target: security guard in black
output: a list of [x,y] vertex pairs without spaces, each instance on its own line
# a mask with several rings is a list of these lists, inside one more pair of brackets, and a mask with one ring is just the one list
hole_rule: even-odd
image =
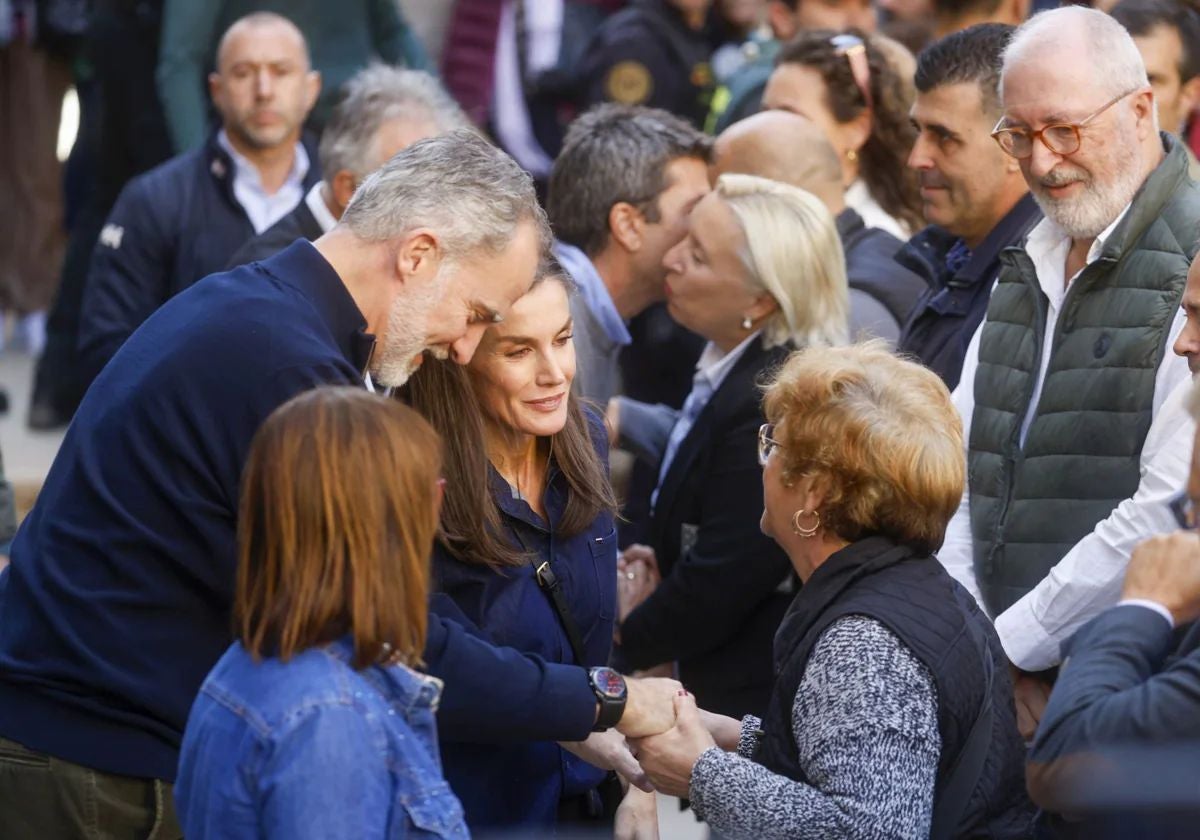
[[582,92],[581,110],[601,102],[614,102],[663,108],[688,120],[701,129],[707,115],[714,84],[709,61],[712,49],[705,24],[709,3],[684,0],[633,0],[630,6],[609,18],[596,33],[586,51],[580,76]]

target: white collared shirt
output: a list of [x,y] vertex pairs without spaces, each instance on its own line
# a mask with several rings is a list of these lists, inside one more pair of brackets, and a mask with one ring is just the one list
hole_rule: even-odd
[[856,179],[845,191],[845,204],[858,213],[867,227],[879,228],[893,235],[902,241],[907,241],[913,233],[899,220],[888,213],[875,199],[863,179]]
[[295,208],[304,196],[303,183],[310,166],[310,160],[302,143],[297,142],[292,166],[283,184],[273,193],[266,192],[258,169],[235,149],[223,128],[218,134],[218,142],[229,155],[234,168],[232,185],[234,196],[245,211],[256,233],[261,233]]
[[309,190],[304,199],[307,206],[324,233],[328,233],[338,223],[338,219],[334,217],[324,199],[323,191],[325,186],[323,182],[318,182]]
[[[996,619],[996,628],[1009,659],[1023,670],[1042,670],[1060,662],[1059,648],[1083,622],[1116,603],[1130,552],[1138,541],[1176,527],[1164,501],[1186,484],[1191,438],[1194,428],[1183,398],[1191,384],[1187,361],[1169,350],[1186,323],[1186,316],[1179,310],[1167,335],[1167,350],[1157,372],[1152,403],[1153,420],[1140,456],[1141,479],[1137,492],[1122,502],[1086,537],[1076,544],[1037,586]],[[1049,303],[1045,331],[1052,336],[1066,295],[1065,266],[1071,238],[1048,217],[1031,230],[1025,248],[1035,267],[1040,286]],[[983,607],[983,601],[974,570],[968,487],[946,533],[945,542],[937,556],[953,577],[965,586]],[[978,368],[980,338],[986,318],[971,340],[965,358],[962,378],[952,397],[962,417],[966,446],[974,410],[974,380]],[[1037,409],[1053,343],[1043,341],[1039,372],[1021,431],[1021,446]],[[1089,265],[1099,257],[1109,236],[1128,212],[1128,205],[1111,225],[1098,235],[1086,258]]]

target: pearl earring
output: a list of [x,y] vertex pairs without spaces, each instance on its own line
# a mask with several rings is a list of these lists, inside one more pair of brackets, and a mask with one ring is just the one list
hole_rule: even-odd
[[741,324],[742,329],[746,330],[750,330],[752,326],[752,320],[748,315],[744,315]]

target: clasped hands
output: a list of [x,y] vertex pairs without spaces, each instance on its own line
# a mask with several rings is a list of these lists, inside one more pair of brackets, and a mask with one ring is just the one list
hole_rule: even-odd
[[697,707],[694,696],[686,692],[677,681],[660,678],[628,680],[629,695],[626,712],[616,730],[594,734],[585,741],[562,746],[596,766],[616,771],[628,782],[644,790],[653,790],[674,796],[687,797],[693,766],[704,751],[716,745],[729,752],[737,749],[742,724],[738,720],[704,711]]

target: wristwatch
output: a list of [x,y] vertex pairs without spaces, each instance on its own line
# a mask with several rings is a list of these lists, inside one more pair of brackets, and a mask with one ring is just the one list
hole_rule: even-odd
[[609,667],[594,667],[589,672],[589,683],[600,705],[599,714],[592,731],[601,732],[613,727],[621,718],[625,709],[627,696],[627,687],[624,677]]

